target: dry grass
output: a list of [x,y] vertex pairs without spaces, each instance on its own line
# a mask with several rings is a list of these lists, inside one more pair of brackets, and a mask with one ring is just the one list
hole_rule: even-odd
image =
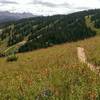
[[[85,48],[88,56],[88,58],[91,62],[91,57],[95,57],[90,54],[95,55],[95,53],[97,58],[98,58],[100,53],[99,50],[100,46],[100,37],[96,37],[90,39],[74,43],[68,43],[52,47],[31,52],[18,54],[18,61],[14,62],[6,62],[6,58],[0,58],[0,100],[35,100],[35,96],[36,97],[42,98],[38,100],[67,100],[65,99],[72,100],[94,100],[98,99],[99,100],[100,92],[100,77],[94,73],[89,70],[86,66],[79,63],[78,60],[77,55],[77,51],[76,46],[81,46]],[[47,98],[42,92],[46,91],[44,90],[50,90],[53,94],[50,98],[47,94]]]
[[78,43],[78,45],[84,48],[88,58],[88,61],[96,65],[96,66],[100,66],[100,36],[96,37],[82,41]]

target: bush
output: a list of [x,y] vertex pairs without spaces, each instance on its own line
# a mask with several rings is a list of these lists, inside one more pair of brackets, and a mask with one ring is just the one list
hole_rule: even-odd
[[5,57],[5,54],[0,52],[0,57]]
[[100,58],[98,58],[94,57],[92,60],[96,66],[100,66]]
[[47,90],[42,91],[36,96],[36,100],[53,100],[53,92],[49,89],[45,89]]
[[9,55],[7,58],[7,61],[9,62],[12,61],[10,62],[14,61],[17,61],[18,57],[14,54],[11,54],[13,55]]
[[95,65],[100,66],[100,59],[99,58],[95,60]]

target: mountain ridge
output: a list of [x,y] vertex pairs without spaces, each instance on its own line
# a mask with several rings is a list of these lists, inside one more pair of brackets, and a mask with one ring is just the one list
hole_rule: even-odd
[[0,24],[3,23],[11,21],[16,21],[20,19],[32,17],[36,16],[31,13],[12,13],[8,11],[0,11]]
[[94,9],[96,10],[92,10],[82,11],[78,12],[67,15],[63,15],[45,16],[46,17],[42,16],[32,18],[24,19],[14,22],[11,23],[7,26],[2,29],[3,30],[1,35],[0,36],[1,41],[6,41],[2,43],[6,44],[7,49],[8,48],[14,45],[14,46],[18,43],[25,41],[26,41],[25,44],[21,45],[21,47],[17,48],[18,50],[18,52],[24,52],[38,49],[42,48],[46,48],[50,46],[56,45],[57,44],[61,44],[67,42],[72,42],[77,41],[95,36],[95,35],[100,34],[100,25],[98,24],[100,20],[100,9]]

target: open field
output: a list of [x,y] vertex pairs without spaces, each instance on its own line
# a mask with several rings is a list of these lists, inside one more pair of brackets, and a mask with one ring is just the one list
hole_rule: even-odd
[[6,58],[0,58],[0,100],[100,100],[100,77],[84,65],[80,64],[78,60],[77,53],[77,49],[75,49],[79,46],[84,47],[86,53],[88,57],[88,61],[99,65],[100,61],[100,37],[98,36],[93,38],[92,38],[82,41],[70,43],[67,43],[48,48],[26,53],[17,54],[18,58],[18,61],[14,62],[8,62],[7,63]]
[[84,48],[89,62],[90,62],[97,66],[100,66],[100,36],[96,37],[89,39],[79,42],[79,46],[83,47]]

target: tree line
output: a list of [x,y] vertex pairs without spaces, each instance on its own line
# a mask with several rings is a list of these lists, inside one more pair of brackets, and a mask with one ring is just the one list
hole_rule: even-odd
[[7,42],[7,46],[11,46],[24,40],[28,41],[25,44],[19,48],[19,52],[23,52],[32,50],[40,48],[43,48],[57,44],[60,44],[66,42],[78,41],[79,40],[94,36],[96,33],[86,26],[85,20],[85,16],[87,16],[91,15],[93,20],[95,21],[97,27],[99,27],[100,25],[100,23],[98,23],[100,20],[97,22],[97,18],[99,19],[100,13],[99,15],[100,11],[99,9],[94,9],[96,10],[83,11],[75,13],[74,13],[67,15],[61,15],[49,16],[43,17],[43,16],[27,19],[20,20],[16,22],[11,23],[9,26],[3,28],[3,31],[1,35],[0,36],[1,40],[5,40],[5,38]]

